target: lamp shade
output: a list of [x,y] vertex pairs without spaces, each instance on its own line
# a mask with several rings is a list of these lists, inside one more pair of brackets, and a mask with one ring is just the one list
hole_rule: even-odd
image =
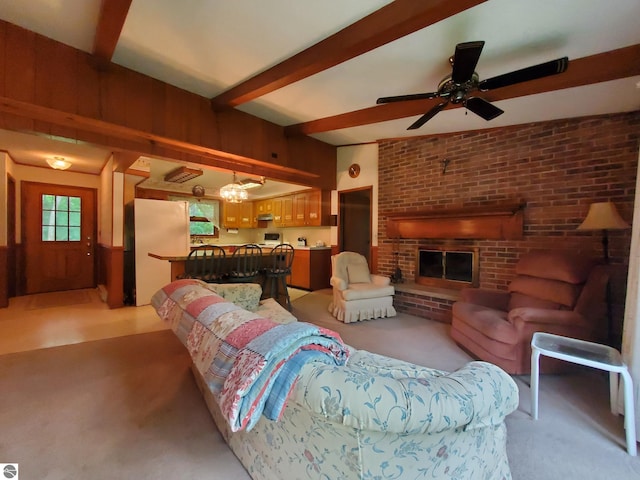
[[619,214],[615,206],[612,202],[599,202],[590,205],[588,213],[586,217],[577,230],[617,230],[630,228],[630,226]]

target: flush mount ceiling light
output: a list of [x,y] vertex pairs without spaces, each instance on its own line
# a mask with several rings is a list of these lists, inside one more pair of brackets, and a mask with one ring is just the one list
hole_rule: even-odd
[[172,171],[165,175],[164,180],[168,182],[179,183],[183,183],[187,181],[198,177],[202,175],[203,171],[199,169],[190,168],[185,166],[182,166]]
[[54,156],[45,160],[51,168],[58,170],[65,170],[71,167],[72,163],[66,160],[64,157]]
[[234,171],[233,176],[233,182],[224,186],[220,190],[220,195],[223,200],[229,203],[240,203],[244,200],[248,200],[248,194],[246,190],[236,181],[236,175]]
[[257,188],[262,186],[266,183],[265,177],[262,177],[258,179],[251,178],[247,178],[239,180],[238,183],[241,186],[239,187],[246,190],[248,189]]

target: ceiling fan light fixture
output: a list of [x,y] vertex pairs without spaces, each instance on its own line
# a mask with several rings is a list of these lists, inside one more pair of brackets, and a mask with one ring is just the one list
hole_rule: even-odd
[[461,104],[474,113],[488,121],[500,115],[504,112],[483,98],[469,96],[477,90],[487,91],[562,73],[567,70],[569,62],[568,57],[564,57],[504,74],[481,81],[478,74],[475,70],[485,42],[481,40],[456,44],[455,54],[448,59],[452,69],[451,74],[443,78],[438,85],[437,91],[431,92],[378,98],[376,104],[382,104],[440,97],[442,102],[434,106],[408,128],[410,130],[419,128],[445,108],[448,103],[456,105]]
[[196,169],[184,166],[182,166],[172,171],[165,175],[164,180],[168,182],[177,183],[183,183],[185,182],[203,175],[203,171],[200,169]]
[[63,157],[55,156],[46,159],[46,161],[51,168],[58,170],[65,170],[71,167],[72,163]]
[[220,188],[220,196],[225,202],[232,203],[240,203],[243,201],[248,199],[248,194],[246,190],[236,180],[236,175],[234,171],[233,176],[233,182],[224,186]]

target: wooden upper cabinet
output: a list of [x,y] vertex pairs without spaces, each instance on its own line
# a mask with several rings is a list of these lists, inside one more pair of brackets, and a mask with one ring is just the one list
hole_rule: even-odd
[[293,215],[293,222],[294,226],[303,226],[307,225],[307,214],[306,210],[307,198],[307,193],[300,193],[295,195],[294,194]]
[[328,200],[323,206],[322,191],[318,190],[313,190],[307,193],[306,204],[306,209],[307,225],[316,226],[327,225],[329,224],[328,219],[330,206]]
[[265,200],[258,200],[254,202],[254,214],[255,216],[267,214],[273,214],[273,203],[274,199],[267,199]]
[[253,202],[246,201],[239,204],[240,208],[240,213],[239,228],[254,228],[256,225],[256,220],[254,215]]
[[325,226],[329,225],[330,207],[330,192],[314,189],[309,191],[304,192],[294,195],[294,226]]
[[224,227],[229,228],[238,228],[240,225],[240,217],[241,213],[240,208],[240,204],[233,203],[223,202],[223,223]]
[[281,198],[275,198],[271,199],[273,219],[275,226],[282,226],[283,216],[282,207],[283,203]]
[[295,226],[294,219],[294,210],[293,206],[294,198],[293,196],[282,197],[282,217],[281,226]]
[[[238,205],[246,205],[246,210],[238,212],[237,228],[266,227],[268,223],[258,224],[257,216],[270,213],[273,217],[273,227],[315,226],[328,226],[330,215],[330,192],[317,189],[312,189],[301,193],[250,202],[244,202]],[[253,210],[250,214],[248,208],[249,203],[253,205]],[[252,222],[248,222],[248,218],[252,218]]]

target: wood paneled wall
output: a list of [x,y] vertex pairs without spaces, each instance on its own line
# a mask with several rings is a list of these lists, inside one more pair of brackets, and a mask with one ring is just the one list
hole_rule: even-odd
[[123,247],[112,247],[100,244],[98,250],[98,260],[97,283],[105,286],[107,291],[107,296],[106,303],[111,308],[118,308],[124,306],[124,278],[123,274],[124,264],[124,251]]
[[9,262],[8,250],[7,246],[0,246],[0,308],[8,307],[8,293],[9,267],[8,260]]
[[307,136],[286,137],[282,127],[236,110],[213,111],[210,100],[114,64],[102,65],[91,55],[6,22],[0,20],[0,128],[43,133],[84,141],[119,150],[216,166],[327,189],[336,189],[336,148]]

